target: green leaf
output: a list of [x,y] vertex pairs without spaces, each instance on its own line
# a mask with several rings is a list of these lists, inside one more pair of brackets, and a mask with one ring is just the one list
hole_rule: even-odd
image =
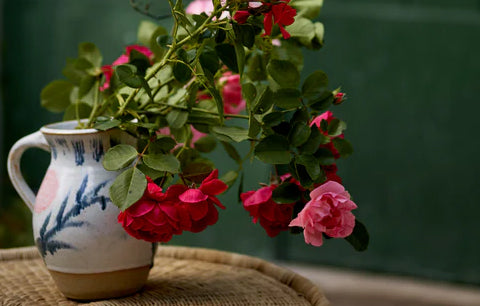
[[260,53],[256,52],[249,56],[248,63],[247,72],[248,78],[252,81],[262,81],[267,79],[266,66],[265,62],[262,55]]
[[245,100],[247,105],[247,109],[248,109],[252,110],[257,94],[256,88],[255,85],[249,82],[249,83],[242,84],[241,89],[242,87],[242,96],[243,96]]
[[345,139],[337,137],[338,138],[333,138],[332,141],[334,146],[338,151],[340,155],[340,157],[345,158],[349,156],[353,153],[353,148],[350,142]]
[[166,115],[166,119],[170,127],[176,129],[180,128],[185,125],[187,121],[189,113],[186,111],[175,109],[171,111]]
[[293,40],[282,40],[281,46],[277,47],[273,49],[271,55],[271,59],[284,60],[289,61],[295,65],[299,71],[303,70],[304,60],[303,51],[302,53],[302,48],[298,43]]
[[282,204],[288,204],[293,203],[301,199],[301,193],[297,185],[292,183],[286,182],[284,182],[274,189],[272,193],[272,200],[277,203]]
[[201,65],[204,70],[207,70],[213,75],[217,72],[220,67],[219,59],[216,53],[212,50],[206,50],[200,54],[199,59]]
[[265,125],[270,126],[275,126],[281,123],[283,120],[285,116],[285,114],[281,112],[275,111],[273,111],[273,112],[265,114],[262,120]]
[[203,153],[208,153],[214,150],[216,146],[216,141],[214,137],[210,135],[206,135],[198,139],[194,144],[195,149]]
[[252,106],[252,112],[256,114],[261,114],[266,112],[270,109],[274,102],[273,97],[273,93],[270,88],[269,86],[264,86],[262,91],[258,99],[256,100]]
[[116,119],[111,119],[113,120],[104,121],[95,123],[94,128],[98,130],[108,130],[115,127],[119,126],[121,123],[121,121]]
[[128,166],[137,158],[138,154],[137,150],[133,146],[122,144],[120,144],[110,148],[105,155],[102,163],[105,169],[109,171],[114,171],[122,169]]
[[219,117],[221,123],[223,123],[224,117],[224,108],[222,96],[221,97],[220,93],[213,82],[204,77],[203,78],[199,77],[199,78],[211,96],[212,96],[216,106]]
[[248,133],[248,137],[253,139],[256,138],[256,137],[261,130],[261,124],[258,122],[253,113],[250,113],[249,118],[249,124]]
[[289,171],[292,175],[296,179],[301,182],[299,183],[306,188],[309,188],[313,183],[313,181],[307,171],[305,166],[302,165],[295,162],[296,161],[291,161],[289,164]]
[[233,160],[237,162],[237,164],[241,164],[242,162],[241,156],[233,145],[227,142],[223,141],[221,141],[221,143],[224,149],[227,153]]
[[55,80],[47,85],[41,92],[41,105],[48,110],[54,112],[61,112],[65,110],[70,104],[70,96],[72,89],[73,91],[74,86],[71,82],[63,80]]
[[191,134],[190,127],[191,126],[186,125],[178,129],[170,128],[170,131],[173,136],[178,143],[185,143],[188,139],[189,135]]
[[208,162],[191,162],[189,163],[183,167],[183,177],[198,184],[201,184],[204,179],[213,171],[213,166]]
[[328,137],[327,137],[320,133],[319,128],[315,125],[309,128],[311,132],[309,137],[307,141],[299,148],[300,152],[307,154],[312,154],[317,151],[320,145],[326,141],[328,142]]
[[66,64],[61,73],[70,81],[74,84],[78,86],[86,75],[88,75],[87,71],[94,66],[87,60],[83,58],[73,59],[69,58],[66,60]]
[[299,72],[294,64],[289,61],[285,60],[271,60],[267,67],[268,74],[282,87],[287,88],[294,88],[298,86],[300,81],[300,76]]
[[328,86],[328,77],[323,71],[317,70],[310,74],[305,80],[302,86],[302,93],[304,97],[310,100],[315,100],[323,95]]
[[120,174],[115,180],[110,188],[110,197],[112,201],[119,209],[123,211],[138,201],[142,197],[147,186],[147,181],[145,175],[141,171],[136,168],[130,168]]
[[129,56],[129,63],[130,65],[134,65],[137,69],[137,74],[143,77],[144,77],[147,69],[151,66],[150,59],[144,54],[134,49],[132,49]]
[[173,74],[175,78],[175,79],[181,83],[185,83],[190,80],[192,73],[192,72],[189,66],[183,62],[176,62],[173,67]]
[[300,122],[295,122],[288,136],[291,146],[296,147],[297,147],[305,143],[309,138],[311,131],[310,127],[305,123],[307,122],[298,121]]
[[313,181],[314,181],[319,178],[322,173],[319,162],[316,158],[315,156],[308,154],[305,154],[298,156],[294,159],[297,164],[303,165],[308,174]]
[[357,219],[355,221],[355,226],[353,231],[351,235],[345,238],[354,248],[357,251],[364,251],[368,248],[369,240],[369,235],[367,230],[365,226]]
[[286,138],[279,135],[275,134],[266,137],[257,144],[255,148],[255,156],[260,160],[266,163],[273,164],[288,164],[291,159],[291,155],[289,151],[289,144]]
[[123,64],[125,65],[120,65],[115,67],[115,70],[118,76],[120,81],[130,87],[134,88],[138,88],[142,87],[143,83],[142,81],[142,77],[137,74],[137,67],[133,65],[127,64]]
[[314,23],[315,29],[315,35],[312,41],[312,48],[317,49],[321,48],[323,46],[324,42],[324,34],[325,30],[324,29],[324,25],[320,22],[316,22]]
[[99,50],[95,45],[95,44],[87,42],[83,42],[85,43],[80,43],[78,49],[79,58],[83,58],[87,60],[95,67],[101,67],[102,60],[102,56],[100,51]]
[[92,107],[86,103],[82,102],[78,102],[80,103],[74,103],[69,105],[65,111],[64,114],[63,119],[64,121],[71,120],[88,118],[92,109]]
[[346,128],[346,123],[336,118],[333,118],[328,124],[328,129],[327,131],[329,136],[334,137],[341,135]]
[[216,33],[215,36],[215,42],[216,44],[220,44],[225,41],[226,37],[226,31],[221,28],[219,28]]
[[286,29],[290,34],[294,38],[303,45],[308,48],[312,48],[312,41],[315,37],[315,27],[312,21],[306,18],[300,17],[302,16],[297,16],[294,23],[286,27]]
[[239,39],[236,39],[234,43],[235,51],[237,66],[238,73],[239,73],[241,77],[243,74],[244,69],[245,65],[245,51],[244,47],[242,43]]
[[332,92],[325,88],[324,93],[317,98],[312,100],[308,100],[308,105],[314,110],[319,111],[323,111],[327,109],[333,103],[334,99]]
[[279,107],[288,110],[297,108],[301,106],[302,105],[301,100],[301,94],[297,89],[293,88],[280,88],[279,90],[275,92],[273,96],[274,104]]
[[309,19],[313,19],[317,17],[323,5],[323,0],[293,0],[288,4],[290,5],[297,10],[297,16],[301,16]]
[[255,40],[255,30],[253,26],[249,24],[243,24],[233,23],[233,27],[235,34],[237,38],[241,43],[244,46],[250,49],[254,46]]
[[230,187],[233,185],[238,177],[238,172],[231,170],[230,170],[219,178],[222,181]]
[[236,50],[234,46],[230,44],[220,44],[215,46],[215,50],[218,56],[221,60],[229,69],[235,73],[239,73]]
[[158,38],[162,37],[167,45],[171,43],[171,36],[168,35],[168,31],[164,28],[160,26],[158,26],[151,36],[150,39],[149,43],[146,45],[150,46],[151,51],[154,53],[156,59],[161,59],[165,53],[166,49],[162,47],[162,45],[158,43],[159,39]]
[[173,149],[176,145],[176,141],[169,136],[164,135],[160,136],[160,134],[155,141],[150,144],[149,149],[149,154],[154,153],[152,154],[159,153],[167,153]]
[[169,35],[165,33],[165,34],[157,36],[156,38],[156,42],[159,46],[164,48],[168,48],[168,46],[172,44],[173,40],[173,38]]
[[140,44],[151,47],[150,44],[151,38],[153,34],[158,27],[158,25],[153,22],[145,20],[144,20],[140,22],[137,32],[137,39]]
[[224,126],[215,126],[211,128],[211,131],[215,133],[226,137],[236,142],[240,142],[249,139],[248,134],[248,130],[245,129],[240,127]]
[[155,170],[160,171],[165,171],[174,174],[180,172],[180,163],[176,157],[171,154],[147,154],[142,157],[144,163],[149,167]]
[[158,171],[150,168],[144,164],[141,164],[137,165],[137,167],[140,171],[153,180],[157,180],[159,178],[164,176],[165,174],[166,173],[162,171]]
[[94,85],[96,81],[96,77],[89,75],[85,75],[81,80],[78,93],[78,98],[80,99],[86,95],[91,90]]

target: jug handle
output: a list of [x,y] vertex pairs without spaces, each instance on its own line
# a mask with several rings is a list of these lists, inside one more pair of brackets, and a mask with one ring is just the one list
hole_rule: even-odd
[[36,196],[25,180],[21,172],[20,162],[23,154],[27,149],[36,147],[44,150],[50,153],[50,148],[45,138],[41,132],[37,131],[18,140],[12,147],[9,153],[7,163],[7,168],[10,179],[14,187],[22,199],[32,212],[34,205]]

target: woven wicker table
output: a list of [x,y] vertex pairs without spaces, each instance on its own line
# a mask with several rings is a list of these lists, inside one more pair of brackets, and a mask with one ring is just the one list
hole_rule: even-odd
[[96,305],[229,305],[329,305],[327,300],[318,287],[307,279],[291,271],[257,258],[238,254],[205,249],[169,246],[160,246],[155,258],[155,264],[150,273],[148,281],[144,288],[136,294],[125,298],[79,303],[65,298],[57,289],[35,248],[30,247],[0,250],[0,305],[77,305],[81,304]]

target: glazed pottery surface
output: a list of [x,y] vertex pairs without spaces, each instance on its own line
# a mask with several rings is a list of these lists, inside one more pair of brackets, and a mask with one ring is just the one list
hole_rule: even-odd
[[[128,135],[118,130],[100,131],[93,129],[75,129],[77,122],[70,121],[44,126],[37,132],[20,139],[11,149],[8,160],[8,171],[13,184],[22,198],[32,211],[35,243],[47,266],[55,280],[62,283],[58,286],[65,295],[72,298],[89,299],[88,280],[95,280],[95,275],[103,274],[110,283],[115,284],[105,273],[112,273],[119,276],[118,271],[141,271],[141,276],[136,277],[140,280],[125,288],[96,293],[91,298],[99,298],[123,295],[139,289],[146,280],[155,250],[155,245],[129,236],[117,221],[119,210],[109,199],[109,188],[118,174],[114,171],[106,171],[102,164],[104,154],[110,147],[118,143],[133,143]],[[24,151],[32,147],[38,147],[51,152],[51,161],[36,197],[25,182],[20,171],[20,160]],[[82,283],[75,283],[75,278],[71,280],[71,275],[83,277]],[[74,289],[62,289],[66,282],[72,285]],[[100,286],[94,282],[93,288]],[[66,274],[69,280],[64,279]]]

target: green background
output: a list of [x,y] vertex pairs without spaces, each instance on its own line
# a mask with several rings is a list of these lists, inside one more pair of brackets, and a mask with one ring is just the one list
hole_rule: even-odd
[[[418,1],[326,0],[320,19],[326,26],[326,47],[320,52],[306,52],[305,75],[317,69],[327,71],[332,87],[341,86],[349,98],[343,105],[333,108],[334,113],[348,123],[347,138],[354,144],[355,154],[339,164],[339,173],[360,209],[355,213],[369,228],[372,243],[366,253],[357,253],[343,240],[328,240],[321,249],[305,245],[302,236],[281,235],[274,239],[268,238],[259,225],[252,225],[247,213],[235,199],[236,187],[222,198],[228,209],[221,212],[219,223],[200,234],[185,234],[174,239],[171,244],[208,247],[250,254],[269,259],[283,259],[475,284],[480,286],[480,234],[478,218],[480,214],[480,164],[477,159],[480,152],[477,115],[480,110],[478,91],[480,87],[480,1],[456,0]],[[48,82],[60,77],[66,57],[75,57],[78,43],[90,40],[103,51],[105,63],[112,62],[125,46],[135,42],[137,25],[144,17],[133,11],[126,0],[82,0],[18,0],[0,2],[0,42],[1,46],[0,127],[1,170],[0,201],[0,248],[32,244],[30,214],[11,187],[5,169],[5,163],[8,150],[16,140],[47,123],[60,120],[60,116],[50,114],[39,106],[39,92]],[[49,159],[48,153],[30,149],[24,156],[22,168],[31,186],[38,188]],[[256,188],[255,181],[267,181],[268,170],[257,163],[247,167],[245,190]],[[219,157],[219,169],[227,167],[230,162]],[[164,5],[154,8],[159,13],[166,10],[165,1],[155,1]]]

